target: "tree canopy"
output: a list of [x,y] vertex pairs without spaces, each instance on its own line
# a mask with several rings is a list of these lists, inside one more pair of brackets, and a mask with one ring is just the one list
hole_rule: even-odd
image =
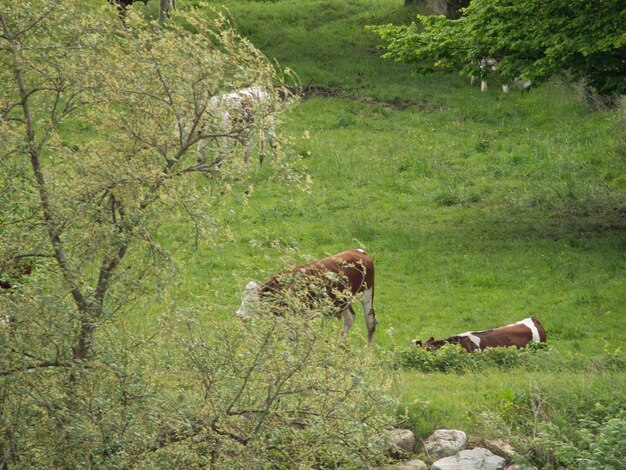
[[480,60],[487,58],[498,60],[496,70],[488,70],[507,82],[519,77],[537,84],[557,75],[572,83],[583,79],[601,95],[626,94],[626,9],[622,0],[558,0],[547,2],[536,0],[473,0],[460,19],[452,20],[439,16],[418,16],[418,22],[407,25],[386,25],[371,28],[385,41],[386,52],[383,57],[407,63],[416,63],[421,73],[436,70],[456,70],[467,76],[479,76],[487,72],[480,69]]
[[[92,351],[94,321],[108,313],[107,301],[114,287],[124,286],[118,279],[131,246],[151,243],[155,209],[167,206],[177,214],[197,212],[196,221],[204,219],[195,207],[206,200],[187,180],[194,174],[211,172],[211,163],[198,164],[195,147],[226,132],[207,108],[213,96],[255,84],[270,91],[276,75],[272,65],[248,42],[237,34],[219,14],[214,20],[199,14],[185,16],[194,33],[174,23],[167,31],[157,32],[137,15],[129,16],[123,32],[109,5],[104,4],[88,13],[81,2],[42,0],[13,7],[11,2],[0,10],[2,37],[0,104],[0,134],[2,142],[2,209],[4,253],[48,253],[56,262],[65,287],[73,300],[82,326],[73,356],[85,359]],[[276,113],[281,109],[280,100],[274,96]],[[265,120],[259,119],[253,125],[261,128]]]

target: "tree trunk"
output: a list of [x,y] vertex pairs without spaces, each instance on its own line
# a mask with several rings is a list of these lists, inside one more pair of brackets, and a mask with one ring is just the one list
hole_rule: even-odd
[[159,14],[158,21],[159,24],[163,24],[164,20],[171,17],[171,11],[176,8],[176,0],[160,0]]
[[[426,0],[427,6],[435,15],[444,15],[450,19],[456,19],[462,17],[460,10],[469,6],[471,0]],[[413,0],[405,0],[405,4],[413,3]]]

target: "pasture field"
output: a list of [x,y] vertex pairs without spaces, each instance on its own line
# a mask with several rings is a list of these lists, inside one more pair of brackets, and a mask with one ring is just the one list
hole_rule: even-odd
[[[380,60],[376,37],[365,31],[364,25],[410,20],[420,7],[405,7],[403,0],[284,0],[261,2],[239,1],[225,2],[239,30],[282,67],[292,68],[303,84],[311,82],[319,93],[293,107],[281,128],[294,169],[311,177],[310,191],[277,176],[269,165],[253,169],[253,188],[239,187],[221,201],[215,224],[228,223],[230,232],[216,234],[215,244],[200,240],[198,250],[186,252],[178,268],[182,277],[176,298],[206,306],[205,326],[231,319],[247,280],[263,280],[289,264],[332,254],[349,248],[362,247],[376,260],[377,272],[375,307],[379,321],[376,352],[388,365],[401,401],[397,416],[424,436],[437,427],[460,427],[476,438],[501,434],[515,441],[539,432],[520,418],[535,410],[534,419],[574,429],[579,415],[601,408],[610,416],[623,416],[626,397],[624,338],[626,331],[626,150],[620,111],[591,112],[577,90],[556,81],[527,92],[501,93],[495,83],[486,94],[453,74],[413,75],[411,67]],[[535,314],[547,329],[549,350],[537,352],[530,362],[508,368],[491,367],[465,372],[426,372],[395,366],[413,338],[443,337],[464,331],[486,329],[521,320]],[[350,342],[365,345],[365,325],[361,315],[352,326]],[[164,243],[171,244],[190,235],[181,231],[163,232]],[[329,334],[338,334],[341,322],[329,322]]]

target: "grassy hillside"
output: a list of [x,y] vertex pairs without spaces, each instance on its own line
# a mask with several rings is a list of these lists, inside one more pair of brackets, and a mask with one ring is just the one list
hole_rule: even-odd
[[[376,39],[363,30],[364,24],[410,17],[400,1],[308,2],[233,2],[228,6],[242,32],[267,53],[298,73],[302,81],[340,89],[337,97],[318,97],[303,102],[293,109],[283,131],[295,139],[290,151],[301,157],[299,165],[314,181],[310,194],[273,179],[269,169],[258,170],[254,194],[237,217],[235,243],[200,258],[212,265],[226,296],[220,301],[236,307],[237,293],[247,278],[260,279],[282,266],[274,246],[298,249],[297,260],[333,253],[352,246],[363,246],[375,257],[378,267],[377,303],[382,330],[392,326],[399,344],[415,336],[438,335],[491,326],[535,314],[548,324],[551,341],[569,350],[588,353],[600,350],[599,336],[612,347],[619,347],[626,294],[624,151],[616,112],[591,113],[573,89],[554,83],[528,93],[482,93],[458,77],[449,75],[413,76],[410,67],[378,60],[375,53]],[[380,346],[389,345],[381,333]],[[193,282],[213,282],[205,278]]]
[[[320,257],[354,247],[364,247],[377,261],[376,309],[378,318],[377,349],[383,357],[406,348],[412,338],[438,337],[507,324],[534,315],[544,322],[551,350],[544,360],[507,370],[491,369],[474,374],[424,374],[409,370],[393,371],[409,422],[423,434],[439,426],[459,426],[481,435],[519,430],[494,428],[478,416],[500,410],[508,389],[529,403],[542,402],[546,419],[556,421],[598,404],[624,404],[623,340],[626,311],[626,154],[617,111],[590,112],[576,90],[556,82],[535,90],[502,95],[494,84],[486,94],[455,75],[414,76],[410,67],[379,60],[375,37],[363,30],[366,24],[408,21],[418,10],[404,7],[402,0],[279,0],[274,2],[226,1],[239,30],[280,65],[294,70],[303,82],[322,87],[326,94],[303,101],[292,109],[281,131],[293,138],[288,148],[296,168],[313,178],[310,193],[273,176],[271,168],[256,169],[254,189],[245,206],[236,193],[223,203],[233,231],[219,247],[203,242],[181,268],[184,279],[178,296],[208,305],[206,323],[229,318],[248,279],[262,280],[291,262]],[[365,329],[362,316],[354,323],[351,340],[363,345]],[[340,323],[334,322],[332,335],[339,333]]]

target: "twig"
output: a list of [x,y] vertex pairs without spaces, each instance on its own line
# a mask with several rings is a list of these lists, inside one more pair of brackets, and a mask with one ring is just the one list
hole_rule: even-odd
[[[365,21],[370,20],[376,18],[375,16],[369,16],[357,22],[357,24],[363,24]],[[385,16],[381,18],[381,20],[389,17],[393,14],[399,10],[397,9],[395,9]]]

